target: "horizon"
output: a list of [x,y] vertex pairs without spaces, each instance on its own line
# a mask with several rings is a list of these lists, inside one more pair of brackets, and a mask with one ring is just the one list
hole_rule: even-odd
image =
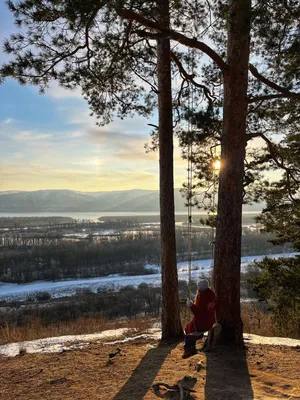
[[[12,192],[16,193],[21,192],[29,192],[48,191],[70,191],[84,193],[88,193],[113,192],[132,191],[159,191],[159,189],[147,189],[135,188],[131,189],[111,190],[100,190],[96,191],[80,190],[76,190],[63,188],[61,189],[46,189],[26,190],[11,189],[7,190],[0,190],[0,193]],[[182,188],[178,187],[174,187],[174,190],[179,190]]]
[[[31,214],[64,213],[101,213],[117,213],[121,214],[136,213],[140,214],[147,213],[152,213],[159,214],[159,190],[143,189],[118,190],[114,191],[95,191],[91,192],[66,189],[62,189],[54,190],[50,189],[48,190],[24,191],[0,191],[0,214]],[[179,188],[174,188],[175,212],[180,212],[187,213],[186,201]],[[266,205],[262,202],[250,205],[244,205],[243,209],[243,213],[248,212],[260,213]],[[204,208],[193,207],[193,214],[207,214]]]

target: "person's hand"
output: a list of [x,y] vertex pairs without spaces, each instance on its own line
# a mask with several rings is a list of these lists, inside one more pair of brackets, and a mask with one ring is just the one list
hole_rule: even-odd
[[186,303],[186,304],[188,308],[192,307],[193,303],[194,302],[188,299]]

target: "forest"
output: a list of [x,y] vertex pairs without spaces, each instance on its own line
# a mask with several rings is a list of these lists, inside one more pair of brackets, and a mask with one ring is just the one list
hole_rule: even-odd
[[[9,246],[2,246],[0,256],[0,282],[26,283],[38,280],[49,280],[53,281],[74,278],[73,279],[106,276],[111,274],[140,275],[156,273],[156,269],[144,268],[146,264],[160,265],[160,238],[158,230],[148,231],[134,231],[130,230],[121,232],[118,236],[112,238],[106,237],[91,240],[89,235],[86,239],[69,239],[61,236],[53,240],[54,233],[49,234],[47,241],[40,244],[38,235],[34,244],[29,244],[16,245],[16,236]],[[242,239],[242,256],[289,252],[293,249],[287,244],[274,246],[269,241],[273,238],[272,234],[258,232],[245,227]],[[191,255],[193,260],[210,259],[212,255],[212,234],[211,229],[199,229],[193,231],[191,237],[192,244]],[[188,260],[188,251],[186,229],[177,227],[177,258],[179,262]],[[135,229],[139,229],[136,224]]]

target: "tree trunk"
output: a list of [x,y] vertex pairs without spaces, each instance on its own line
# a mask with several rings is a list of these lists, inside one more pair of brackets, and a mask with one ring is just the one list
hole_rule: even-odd
[[217,296],[217,320],[221,327],[221,343],[243,346],[243,333],[240,310],[240,274],[241,252],[241,234],[244,166],[246,144],[247,91],[248,81],[248,72],[250,36],[251,0],[229,0],[227,59],[228,67],[223,73],[224,85],[223,128],[221,147],[221,167],[219,180],[218,213],[216,233],[215,256],[213,281]]
[[[160,209],[161,243],[162,288],[162,339],[177,338],[183,336],[180,316],[178,286],[178,278],[176,256],[175,223],[174,190],[173,161],[173,124],[172,101],[171,78],[170,39],[159,39],[157,42],[157,68],[158,88],[159,92],[158,97],[159,125],[160,191]],[[157,0],[159,20],[164,26],[169,27],[169,0]]]

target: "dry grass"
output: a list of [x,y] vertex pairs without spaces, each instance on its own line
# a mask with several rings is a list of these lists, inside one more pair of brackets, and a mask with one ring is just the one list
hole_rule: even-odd
[[83,318],[76,321],[73,321],[45,326],[40,319],[35,318],[28,322],[25,326],[7,325],[4,328],[0,328],[0,343],[18,342],[38,339],[46,337],[51,337],[75,334],[93,333],[98,331],[105,330],[108,325],[108,322],[102,319],[90,318]]
[[278,332],[272,321],[272,317],[270,313],[266,313],[261,310],[257,303],[244,303],[242,307],[242,316],[243,326],[244,332],[254,334],[271,337],[278,336]]
[[138,332],[145,332],[158,320],[151,318],[140,318],[129,320],[124,319],[122,320],[108,320],[101,318],[89,317],[91,318],[83,318],[73,321],[45,326],[40,319],[34,319],[28,322],[26,326],[7,325],[0,329],[0,344],[4,344],[14,342],[19,342],[51,337],[55,337],[67,335],[71,335],[90,334],[99,332],[110,329],[125,328],[133,329]]
[[[39,339],[47,337],[53,337],[67,335],[88,334],[100,332],[109,329],[115,329],[123,327],[133,329],[138,332],[147,332],[147,330],[160,321],[160,317],[156,318],[147,317],[143,318],[112,320],[107,320],[103,318],[91,317],[45,326],[40,319],[36,319],[28,320],[25,326],[7,325],[0,329],[0,344],[25,341]],[[256,303],[244,303],[242,307],[242,318],[244,326],[244,332],[266,336],[279,336],[279,332],[274,326],[272,322],[271,315],[263,312],[261,310]],[[182,324],[184,328],[186,324],[192,317],[190,310],[182,306],[181,315]]]

